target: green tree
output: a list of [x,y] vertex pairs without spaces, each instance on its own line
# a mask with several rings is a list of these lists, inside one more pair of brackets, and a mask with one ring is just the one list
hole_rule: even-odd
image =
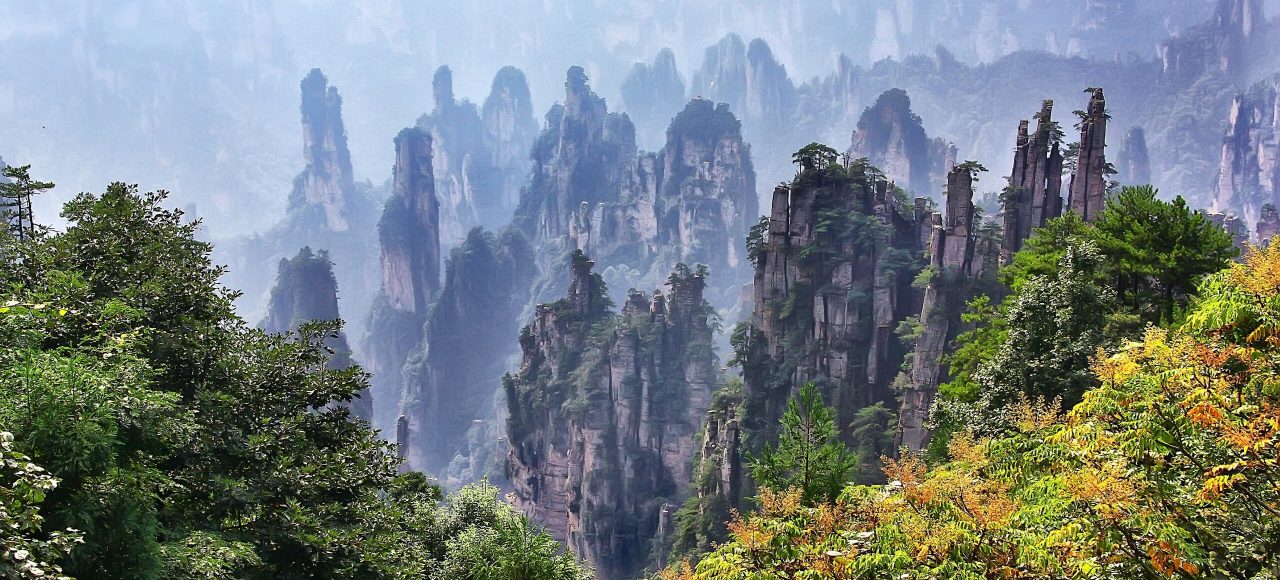
[[1001,321],[990,323],[990,335],[977,338],[1003,337],[993,353],[987,345],[971,345],[975,352],[965,351],[960,369],[968,374],[948,385],[939,413],[946,430],[959,429],[980,433],[997,433],[1010,426],[1006,410],[1021,398],[1062,401],[1069,406],[1078,402],[1085,391],[1097,384],[1088,364],[1100,349],[1108,344],[1107,329],[1109,314],[1115,310],[1113,292],[1094,283],[1103,262],[1094,245],[1087,243],[1068,249],[1060,261],[1057,274],[1035,276],[1026,282],[1019,293],[1011,297]]
[[801,490],[803,501],[809,505],[833,500],[850,480],[856,467],[856,458],[838,437],[834,409],[825,405],[816,387],[808,383],[788,403],[788,407],[780,421],[782,429],[777,445],[765,444],[759,454],[748,459],[752,476],[757,486],[780,490],[786,490],[793,487]]
[[1180,195],[1170,203],[1157,199],[1157,190],[1150,186],[1125,187],[1110,199],[1093,226],[1095,233],[1092,237],[1107,258],[1120,302],[1150,322],[1173,323],[1176,309],[1185,305],[1190,294],[1203,276],[1220,270],[1238,254],[1230,235],[1207,219],[1202,213],[1191,211]]
[[[448,543],[466,530],[447,523],[438,491],[418,474],[397,475],[400,463],[392,448],[342,405],[368,386],[368,376],[357,367],[335,368],[325,342],[339,331],[338,323],[307,324],[289,335],[268,335],[247,326],[231,311],[232,294],[218,284],[219,269],[209,262],[209,246],[194,239],[195,225],[162,206],[164,192],[141,194],[133,187],[113,183],[102,196],[82,194],[63,208],[69,224],[63,233],[39,237],[0,256],[0,424],[14,433],[12,450],[46,466],[61,484],[33,493],[18,480],[18,504],[0,491],[0,501],[20,526],[0,532],[47,543],[27,551],[84,578],[439,578],[464,576],[468,563],[517,558],[499,550],[517,546],[524,570],[566,571],[577,575],[529,575],[538,578],[579,578],[585,573],[568,557],[555,551],[556,565],[546,565],[551,540],[491,497],[494,508],[509,510],[501,528],[523,529],[523,545],[511,534],[498,543],[477,544],[472,558],[446,566]],[[83,544],[59,553],[67,527],[83,530]],[[43,499],[38,522],[29,508]]]
[[838,152],[832,147],[820,143],[814,142],[803,147],[793,154],[793,163],[799,166],[802,172],[806,171],[823,170],[837,163],[839,156]]
[[3,169],[3,176],[7,178],[7,182],[0,182],[0,219],[8,221],[9,233],[20,240],[35,238],[36,230],[32,205],[32,197],[54,187],[53,183],[33,180],[29,175],[30,165],[25,166],[8,166]]

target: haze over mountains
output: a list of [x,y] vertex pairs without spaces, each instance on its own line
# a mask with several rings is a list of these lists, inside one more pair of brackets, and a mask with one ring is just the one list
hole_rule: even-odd
[[[596,90],[616,108],[628,110],[619,89],[635,62],[651,62],[660,49],[669,48],[690,95],[707,92],[693,84],[707,48],[732,32],[744,40],[763,39],[794,85],[835,70],[841,53],[854,65],[867,66],[884,58],[901,59],[943,45],[962,64],[990,63],[1021,49],[1107,60],[1157,59],[1159,41],[1212,15],[1214,3],[1208,0],[1087,2],[1067,3],[1045,0],[908,0],[820,4],[766,0],[725,2],[510,2],[422,3],[403,1],[351,4],[337,1],[239,2],[216,7],[197,1],[132,0],[102,4],[57,0],[28,6],[8,2],[0,8],[0,42],[8,56],[0,66],[0,114],[13,120],[0,129],[0,145],[6,158],[37,165],[62,187],[39,207],[48,215],[71,193],[117,178],[174,191],[176,203],[196,202],[214,236],[265,229],[283,209],[290,181],[297,170],[296,83],[309,69],[320,66],[343,91],[355,178],[381,184],[388,176],[394,153],[386,145],[389,135],[432,108],[431,79],[438,65],[452,67],[456,94],[480,104],[497,69],[513,64],[527,75],[537,117],[558,98],[565,68],[582,65]],[[938,114],[925,114],[931,132],[953,141],[964,136]],[[846,140],[857,117],[829,123],[833,136]],[[662,145],[656,132],[640,130],[640,147],[655,150]],[[1015,120],[1011,111],[1000,118],[1003,125]]]

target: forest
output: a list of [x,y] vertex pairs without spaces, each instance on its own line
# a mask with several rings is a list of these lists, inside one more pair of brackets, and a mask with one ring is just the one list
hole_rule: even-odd
[[64,0],[57,7],[1,8],[0,44],[31,71],[0,76],[0,463],[0,579],[258,579],[669,580],[1023,578],[1276,578],[1280,573],[1280,63],[1280,7],[1271,0],[1201,0],[1108,2],[884,0],[800,6],[774,0],[601,2],[413,3],[256,2],[214,10],[193,1],[123,0],[113,9]]

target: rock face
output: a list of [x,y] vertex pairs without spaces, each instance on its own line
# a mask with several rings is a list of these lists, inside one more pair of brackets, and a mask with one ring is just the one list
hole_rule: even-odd
[[[438,291],[440,275],[439,205],[435,193],[432,159],[432,140],[429,134],[416,128],[402,130],[395,140],[396,161],[393,171],[392,192],[384,207],[378,230],[381,248],[382,288],[370,311],[364,350],[368,369],[373,375],[373,387],[380,400],[395,401],[399,399],[401,390],[401,370],[411,351],[421,346],[425,320]],[[379,408],[379,424],[388,425],[395,420],[396,404]]]
[[498,455],[497,442],[502,425],[496,424],[495,402],[507,358],[517,352],[518,315],[528,298],[530,284],[535,272],[532,252],[522,235],[511,231],[499,237],[475,227],[460,246],[454,248],[446,268],[445,283],[426,323],[424,344],[417,345],[404,370],[404,385],[400,400],[400,415],[407,423],[402,446],[410,466],[437,476],[448,485],[460,485],[489,475],[501,476],[505,449]]
[[1089,103],[1080,123],[1081,135],[1075,169],[1070,182],[1068,204],[1071,210],[1087,221],[1093,221],[1105,205],[1108,187],[1107,177],[1114,172],[1105,159],[1106,129],[1108,118],[1103,91],[1099,88],[1092,88]]
[[591,271],[594,264],[578,251],[571,259],[572,276],[567,296],[554,303],[540,305],[519,339],[523,357],[520,369],[503,380],[508,407],[509,472],[518,505],[606,578],[635,577],[650,560],[653,538],[662,536],[686,491],[698,427],[708,407],[716,377],[708,306],[702,298],[704,275],[679,266],[669,280],[669,292],[629,293],[620,314],[611,313],[603,279]]
[[1240,65],[1248,59],[1251,52],[1267,49],[1270,32],[1266,22],[1266,13],[1262,0],[1218,0],[1214,14],[1210,19],[1162,43],[1158,49],[1165,76],[1177,79],[1194,79],[1209,71],[1233,76],[1243,72]]
[[981,276],[984,262],[980,255],[975,257],[977,243],[974,220],[973,191],[974,172],[966,166],[957,166],[948,175],[947,202],[944,220],[932,228],[929,246],[930,262],[930,278],[926,287],[919,321],[921,329],[912,360],[909,388],[903,393],[899,424],[898,445],[914,451],[922,449],[928,442],[930,431],[927,426],[939,385],[946,375],[941,359],[947,346],[959,331],[968,282]]
[[1231,236],[1235,246],[1240,252],[1242,256],[1246,250],[1246,245],[1250,240],[1249,232],[1243,220],[1233,214],[1215,213],[1206,213],[1206,218],[1222,229]]
[[505,67],[496,74],[481,112],[470,100],[454,98],[451,69],[442,65],[433,76],[434,109],[418,120],[417,127],[432,136],[436,194],[440,201],[440,238],[445,248],[458,245],[473,227],[482,226],[490,229],[501,227],[515,206],[519,190],[529,170],[528,151],[537,134],[537,125],[533,118],[528,86],[523,73],[513,67]]
[[873,105],[864,110],[853,134],[848,154],[853,158],[865,158],[883,171],[892,181],[911,192],[927,196],[932,195],[956,160],[956,147],[939,139],[929,140],[919,116],[912,112],[910,96],[902,89],[892,89],[881,94]]
[[1260,216],[1255,230],[1258,243],[1265,245],[1270,244],[1275,237],[1280,234],[1280,212],[1275,205],[1269,204],[1264,204],[1260,211]]
[[782,128],[792,120],[791,114],[797,105],[798,93],[785,68],[774,57],[769,46],[763,39],[755,38],[747,46],[737,34],[729,34],[716,44],[706,49],[702,66],[695,74],[691,88],[692,96],[699,96],[714,101],[728,103],[733,111],[737,111],[746,123],[761,135]]
[[501,176],[497,212],[490,216],[482,214],[481,221],[499,220],[505,223],[518,202],[520,190],[529,174],[530,168],[529,150],[538,135],[539,128],[534,116],[528,83],[523,72],[514,67],[505,66],[496,73],[488,96],[485,100],[481,112],[483,127],[483,144],[489,155],[489,165]]
[[325,226],[335,232],[346,231],[350,226],[348,215],[353,195],[354,181],[346,134],[341,115],[342,100],[335,87],[328,86],[327,79],[317,67],[301,82],[302,103],[301,107],[306,167],[295,179],[289,199],[289,209],[306,207],[322,212]]
[[[677,262],[708,265],[715,274],[716,285],[708,290],[708,299],[720,309],[737,303],[737,289],[748,279],[740,243],[757,211],[754,167],[738,122],[726,106],[695,98],[673,119],[666,133],[666,145],[656,153],[640,153],[635,147],[634,130],[627,116],[609,113],[603,100],[590,91],[580,67],[569,70],[565,105],[553,107],[533,153],[534,167],[515,217],[515,225],[527,235],[537,250],[543,273],[552,272],[561,258],[575,249],[585,251],[608,266],[602,273],[607,283],[622,287],[647,287],[660,284]],[[564,293],[562,280],[543,279],[535,296],[545,302]]]
[[772,439],[787,401],[803,385],[813,381],[837,412],[837,425],[849,426],[857,409],[891,399],[890,386],[906,351],[893,333],[899,322],[921,310],[911,282],[919,270],[924,203],[905,207],[896,200],[890,183],[875,178],[871,167],[856,161],[847,168],[805,169],[793,183],[774,190],[772,209],[766,228],[753,229],[748,245],[755,268],[754,313],[749,323],[735,331],[734,349],[743,369],[745,408],[744,426],[757,443]]
[[[307,322],[339,320],[338,290],[328,253],[324,251],[314,252],[308,247],[304,247],[292,258],[280,259],[276,283],[271,291],[267,316],[258,326],[268,333],[282,333],[294,331]],[[344,331],[325,339],[325,345],[334,352],[328,366],[333,369],[344,369],[352,365],[351,350]],[[370,392],[366,391],[349,403],[353,414],[365,419],[370,419],[374,410]]]
[[[746,265],[740,240],[756,216],[755,176],[748,147],[741,136],[740,124],[725,104],[715,105],[704,99],[694,99],[675,117],[667,131],[667,143],[657,154],[641,153],[622,181],[616,201],[584,203],[572,214],[568,234],[569,245],[594,257],[604,263],[639,268],[644,282],[655,281],[678,263],[704,264],[719,276],[738,283],[746,281]],[[716,305],[723,305],[734,296],[717,296]]]
[[622,84],[621,93],[624,109],[636,125],[642,143],[659,143],[671,116],[685,104],[685,83],[677,68],[674,53],[669,49],[664,48],[655,57],[652,63],[636,63]]
[[552,107],[546,118],[546,126],[533,147],[533,167],[527,187],[523,191],[513,222],[535,245],[562,237],[568,233],[573,214],[584,202],[589,205],[616,200],[620,186],[637,154],[634,128],[626,115],[609,113],[604,100],[591,91],[583,68],[574,66],[567,71],[565,103]]
[[[376,221],[376,204],[372,188],[368,183],[355,182],[341,113],[342,99],[320,70],[314,68],[301,82],[301,113],[305,167],[294,180],[285,217],[270,230],[262,234],[215,245],[215,259],[229,267],[224,283],[243,292],[236,308],[250,318],[266,315],[272,279],[262,266],[293,255],[298,247],[305,245],[328,253],[343,291],[344,304],[347,312],[366,312],[377,290],[378,271],[377,248],[368,234]],[[364,318],[356,315],[346,328],[356,337],[364,334]]]
[[1151,173],[1149,157],[1144,130],[1140,127],[1133,127],[1125,134],[1117,159],[1117,181],[1123,185],[1142,185],[1151,183]]
[[1226,133],[1224,137],[1212,207],[1213,211],[1238,213],[1251,223],[1259,223],[1262,205],[1280,203],[1280,95],[1280,74],[1253,87],[1247,93],[1236,96],[1232,104]]
[[1053,101],[1045,100],[1039,113],[1035,115],[1037,126],[1034,134],[1028,134],[1029,124],[1026,119],[1019,123],[1012,174],[1003,197],[1004,251],[1005,260],[1020,249],[1033,230],[1044,225],[1046,221],[1060,216],[1062,212],[1061,187],[1062,183],[1063,157],[1059,149],[1062,133],[1052,118]]

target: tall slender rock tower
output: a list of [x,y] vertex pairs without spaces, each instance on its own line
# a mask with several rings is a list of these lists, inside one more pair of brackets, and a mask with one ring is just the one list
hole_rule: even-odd
[[1087,221],[1093,221],[1106,203],[1107,189],[1107,177],[1114,171],[1107,162],[1105,156],[1106,130],[1109,117],[1106,111],[1104,94],[1102,88],[1090,88],[1091,98],[1080,124],[1081,134],[1076,168],[1070,183],[1069,204],[1071,210]]

